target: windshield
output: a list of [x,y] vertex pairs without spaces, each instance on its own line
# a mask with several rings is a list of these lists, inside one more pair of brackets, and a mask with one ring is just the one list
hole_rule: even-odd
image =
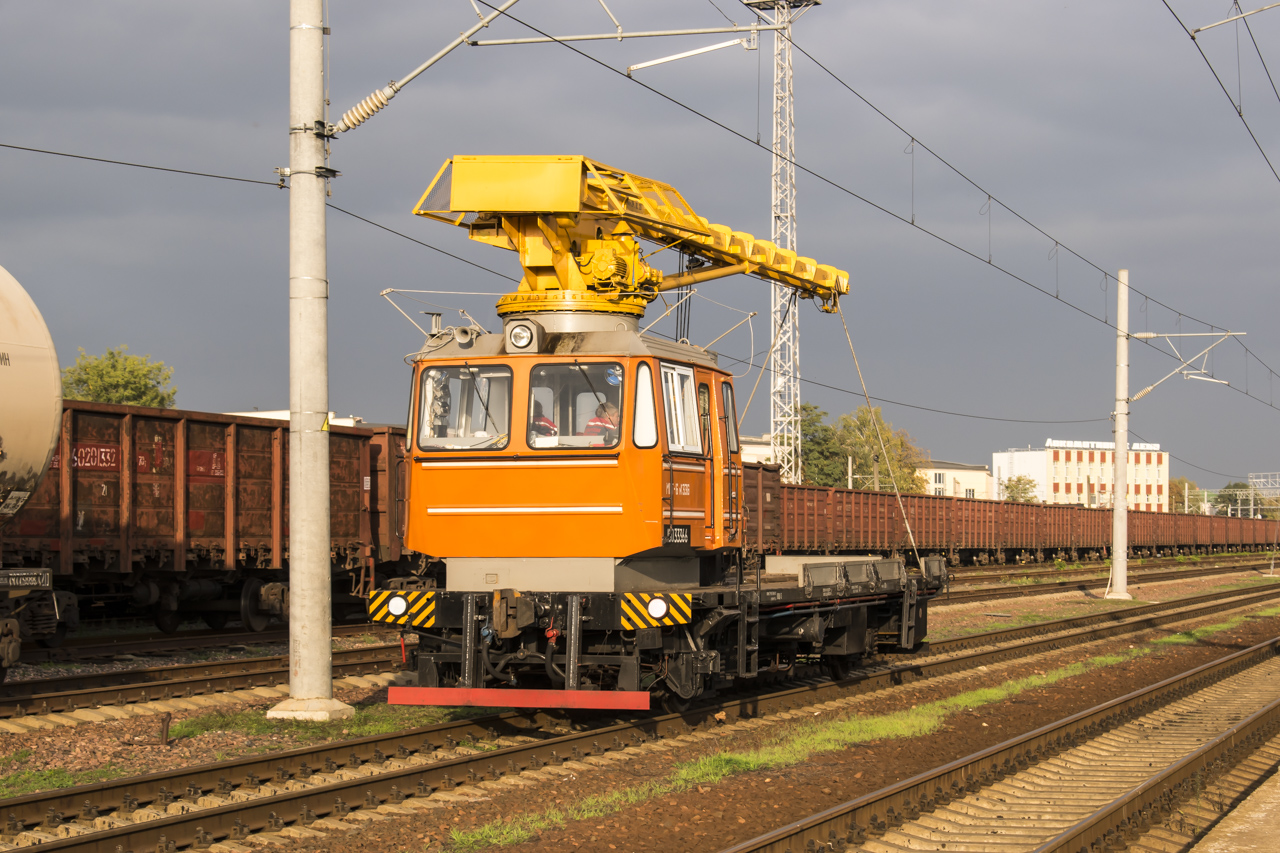
[[465,366],[435,367],[424,370],[421,375],[418,446],[424,450],[467,449],[503,449],[509,444],[512,374],[510,368],[498,365]]
[[596,448],[617,446],[621,432],[624,375],[622,364],[607,362],[540,365],[532,369],[530,379],[530,397],[527,441],[530,448]]

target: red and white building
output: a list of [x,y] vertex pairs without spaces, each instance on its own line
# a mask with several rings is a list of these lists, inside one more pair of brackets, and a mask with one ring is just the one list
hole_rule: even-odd
[[[1116,454],[1114,442],[1079,441],[1047,439],[1043,448],[1012,449],[992,454],[993,499],[1004,499],[1004,483],[1014,476],[1027,476],[1036,482],[1036,499],[1046,503],[1080,504],[1095,507],[1109,507],[1115,504],[1114,477]],[[1164,512],[1169,510],[1169,460],[1158,444],[1131,443],[1126,455],[1128,506],[1136,510]]]

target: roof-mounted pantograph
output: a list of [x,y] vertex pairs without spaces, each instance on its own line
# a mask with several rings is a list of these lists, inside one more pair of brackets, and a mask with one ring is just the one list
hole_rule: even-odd
[[[819,302],[821,310],[832,312],[849,287],[849,273],[699,217],[673,187],[578,156],[456,156],[442,166],[413,213],[468,229],[470,239],[518,252],[525,274],[518,290],[499,299],[498,314],[552,311],[584,311],[643,315],[646,306],[662,291],[740,273],[749,273],[790,287]],[[673,277],[649,265],[639,243],[640,238],[685,253],[690,271]]]

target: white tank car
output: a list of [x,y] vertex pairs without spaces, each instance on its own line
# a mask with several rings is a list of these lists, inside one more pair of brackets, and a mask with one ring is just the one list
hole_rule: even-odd
[[61,418],[61,375],[53,341],[41,314],[25,290],[13,276],[0,266],[0,528],[4,527],[32,495],[49,465],[56,446]]

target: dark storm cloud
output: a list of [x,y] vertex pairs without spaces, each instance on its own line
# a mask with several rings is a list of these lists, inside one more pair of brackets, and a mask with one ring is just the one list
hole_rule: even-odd
[[[1161,4],[828,2],[796,24],[795,41],[993,194],[1110,272],[1129,266],[1134,284],[1184,312],[1249,333],[1249,345],[1274,366],[1280,354],[1270,320],[1277,312],[1275,221],[1280,189],[1192,45]],[[180,406],[199,409],[283,408],[287,403],[286,197],[280,190],[0,150],[0,261],[28,287],[52,327],[63,362],[123,342],[175,365]],[[162,2],[66,3],[56,17],[40,2],[9,2],[0,9],[0,142],[268,180],[286,162],[287,34],[285,3],[228,2],[210,10]],[[463,48],[409,86],[382,115],[334,142],[335,203],[490,267],[514,274],[513,259],[408,213],[443,159],[457,153],[580,153],[672,183],[709,219],[768,236],[768,153],[561,47]],[[799,174],[800,252],[851,271],[855,293],[844,302],[872,394],[953,411],[1026,419],[1106,418],[1112,407],[1114,332],[813,177]],[[329,217],[332,407],[384,421],[403,417],[404,353],[417,348],[417,333],[376,296],[384,287],[500,291],[506,282],[333,212]],[[798,159],[813,170],[909,219],[912,213],[910,141],[800,54],[795,55]],[[334,116],[421,62],[474,20],[470,2],[332,4],[331,88]],[[1193,463],[1235,475],[1280,468],[1273,450],[1277,412],[1216,385],[1171,381],[1133,407],[1132,429]],[[638,78],[747,136],[769,141],[770,38],[757,54],[731,49],[637,73]],[[1063,252],[1050,261],[1051,242],[997,206],[989,229],[992,260],[1098,315],[1114,316],[1098,272]],[[990,451],[1055,437],[1108,439],[1110,425],[1046,426],[960,419],[889,406],[885,414],[941,458],[988,463]],[[914,209],[917,222],[987,259],[986,195],[916,149]],[[850,358],[838,322],[805,306],[801,374],[828,385],[852,388]],[[609,1],[629,30],[724,24],[711,3]],[[612,28],[596,0],[522,0],[513,13],[557,34]],[[1244,109],[1264,145],[1280,157],[1280,107],[1252,57],[1242,54]],[[617,68],[721,39],[595,43],[581,48]],[[768,291],[752,280],[708,284],[705,295],[768,315]],[[1234,38],[1226,26],[1200,37],[1209,57],[1234,80]],[[738,317],[701,301],[694,312],[695,340],[711,340]],[[1279,10],[1251,18],[1264,55],[1280,63]],[[1175,331],[1178,317],[1134,298],[1133,327]],[[1134,387],[1172,369],[1169,361],[1135,346]],[[806,384],[801,393],[834,414],[858,404],[852,395]],[[495,328],[491,297],[438,297],[440,304],[463,307]],[[1244,386],[1245,360],[1234,346],[1213,361],[1218,374]],[[1221,7],[1185,0],[1174,7],[1192,26],[1222,17]],[[752,344],[745,329],[719,345],[728,355],[747,356]],[[745,428],[763,432],[767,405],[757,398]],[[1268,379],[1250,365],[1250,391],[1269,399]],[[493,38],[528,34],[506,21],[485,32]],[[767,349],[771,329],[759,318],[754,350]],[[751,19],[741,5],[716,0],[734,19]],[[1174,465],[1174,471],[1211,484],[1221,479]]]

